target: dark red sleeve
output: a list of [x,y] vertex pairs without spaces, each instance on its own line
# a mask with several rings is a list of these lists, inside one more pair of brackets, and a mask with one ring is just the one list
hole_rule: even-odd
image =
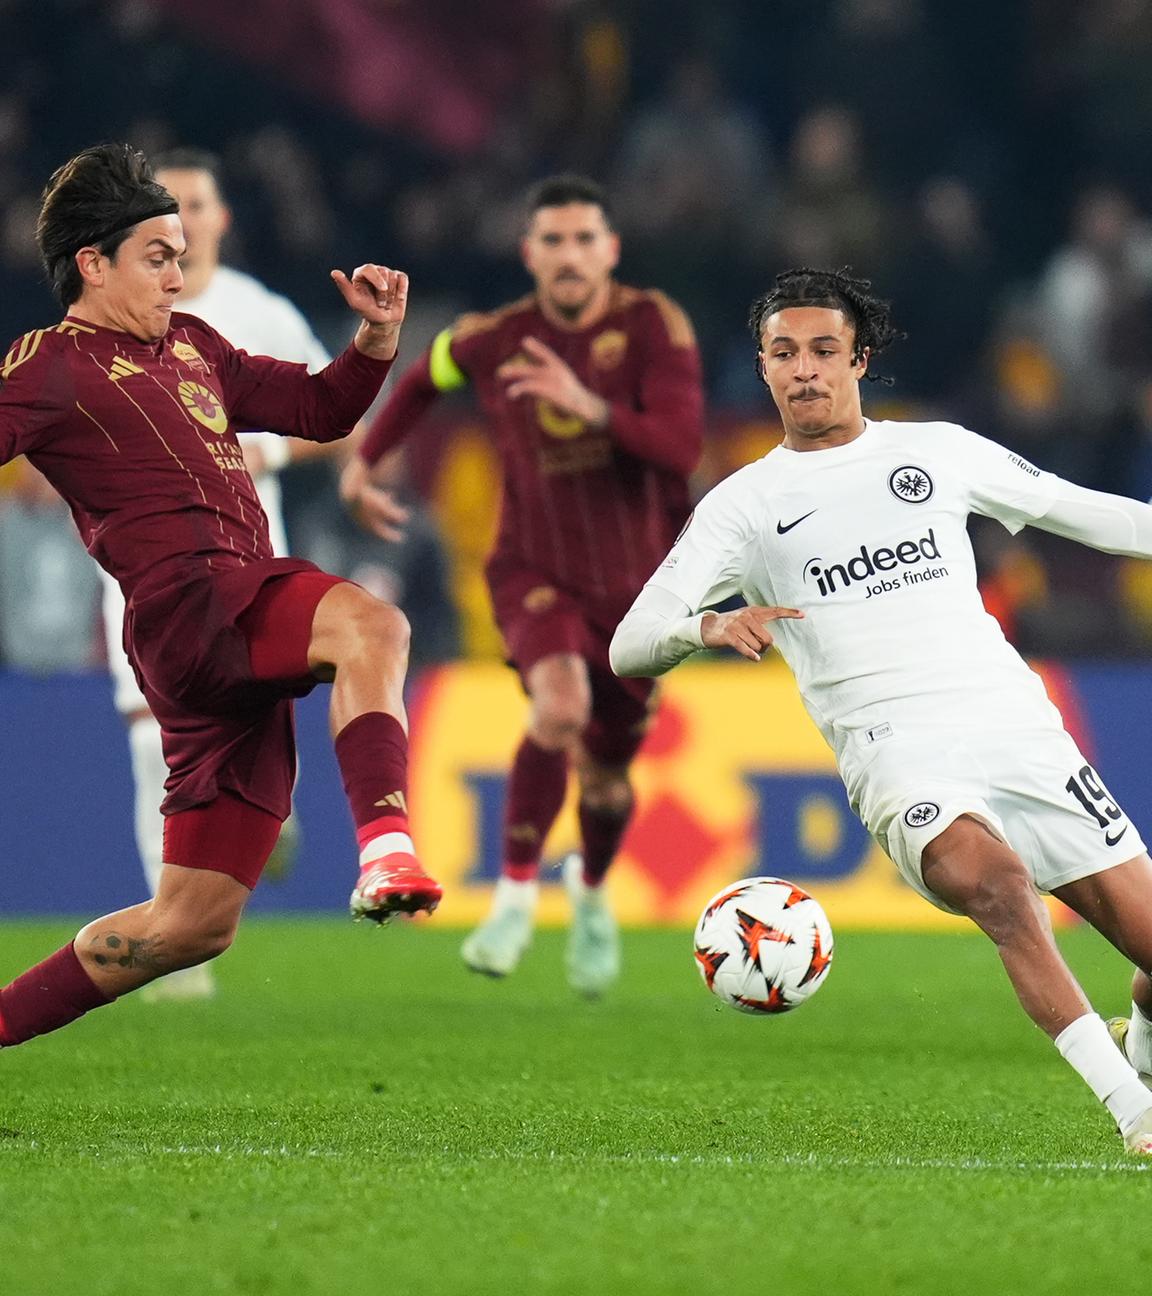
[[313,442],[329,442],[347,435],[373,402],[393,362],[365,357],[352,343],[324,369],[310,375],[306,366],[250,355],[217,338],[221,358],[220,373],[229,414],[234,425],[288,433]]
[[374,465],[383,455],[400,443],[427,410],[441,394],[432,379],[429,370],[429,351],[425,351],[405,372],[397,382],[387,401],[375,417],[365,438],[358,451],[361,458],[370,466]]
[[0,465],[37,448],[46,432],[63,421],[72,410],[74,399],[69,368],[59,351],[59,336],[53,332],[39,331],[15,342],[0,368]]
[[671,329],[663,311],[651,305],[642,316],[646,337],[637,403],[610,402],[608,430],[619,447],[638,458],[686,477],[697,467],[702,448],[704,407],[699,354],[689,332],[680,337],[674,336],[674,328],[690,329],[685,316],[672,302],[666,308],[677,313]]

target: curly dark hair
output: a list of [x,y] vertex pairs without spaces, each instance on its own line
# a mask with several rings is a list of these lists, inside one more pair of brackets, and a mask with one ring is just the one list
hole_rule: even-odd
[[[866,351],[871,358],[907,335],[892,323],[889,302],[871,295],[871,280],[853,277],[848,266],[834,271],[799,266],[776,275],[774,287],[753,302],[749,316],[749,326],[760,350],[765,319],[780,310],[793,307],[819,307],[841,310],[854,327],[853,361],[861,360]],[[865,377],[891,387],[894,379],[877,375],[869,371]]]

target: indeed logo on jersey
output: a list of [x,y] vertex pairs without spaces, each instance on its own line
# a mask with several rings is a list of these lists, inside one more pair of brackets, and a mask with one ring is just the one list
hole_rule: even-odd
[[820,557],[811,558],[805,565],[804,581],[813,580],[822,598],[858,583],[871,581],[865,597],[870,598],[948,575],[947,567],[927,565],[941,558],[933,527],[922,538],[900,542],[894,546],[871,549],[862,544],[858,553],[844,561],[828,564]]

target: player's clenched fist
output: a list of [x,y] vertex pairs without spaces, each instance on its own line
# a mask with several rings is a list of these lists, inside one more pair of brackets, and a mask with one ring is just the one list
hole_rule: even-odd
[[770,629],[770,622],[779,619],[803,619],[804,613],[796,609],[764,606],[751,606],[724,613],[706,613],[701,624],[701,639],[706,648],[732,648],[750,660],[760,661],[763,650],[773,645],[773,638]]
[[408,276],[404,272],[369,263],[356,268],[350,280],[341,270],[332,270],[331,276],[350,308],[360,315],[363,321],[355,340],[357,348],[364,353],[380,359],[391,359],[396,353],[400,328],[405,316],[408,296]]

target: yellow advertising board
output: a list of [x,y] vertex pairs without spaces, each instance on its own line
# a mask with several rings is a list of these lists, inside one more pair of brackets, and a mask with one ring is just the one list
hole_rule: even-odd
[[[790,675],[781,664],[699,663],[672,672],[663,682],[659,712],[634,772],[637,812],[609,880],[616,909],[625,925],[692,925],[709,896],[733,880],[758,873],[785,877],[816,893],[835,927],[945,928],[962,924],[915,895],[849,809],[830,751],[804,710]],[[513,671],[493,663],[463,663],[428,672],[413,703],[410,790],[413,825],[422,856],[446,887],[438,921],[472,924],[484,913],[500,866],[500,836],[507,772],[524,728],[527,706]],[[572,787],[569,800],[548,841],[547,858],[555,862],[579,844]],[[567,906],[557,874],[544,870],[540,917],[544,923],[566,920]]]

